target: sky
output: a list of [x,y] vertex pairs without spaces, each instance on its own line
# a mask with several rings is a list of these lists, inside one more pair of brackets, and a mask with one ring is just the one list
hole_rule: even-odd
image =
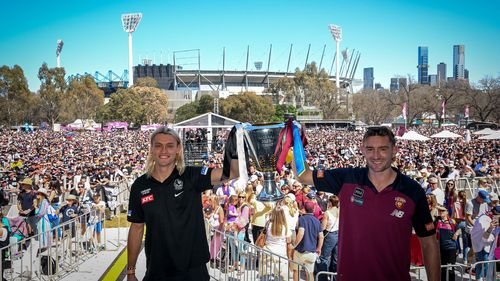
[[355,76],[358,80],[363,78],[363,68],[373,66],[375,81],[388,88],[391,77],[410,75],[417,79],[417,46],[427,46],[429,51],[429,74],[436,74],[439,62],[447,63],[447,76],[452,76],[453,45],[465,45],[465,68],[469,70],[471,83],[475,83],[487,76],[500,77],[500,1],[468,0],[364,1],[312,0],[307,1],[283,0],[221,1],[170,1],[137,0],[33,1],[3,1],[0,13],[4,24],[0,32],[0,65],[19,65],[23,68],[31,90],[38,91],[40,84],[36,74],[44,61],[51,67],[56,67],[56,47],[58,38],[65,42],[61,55],[61,64],[69,75],[100,72],[104,74],[111,70],[120,76],[128,66],[128,38],[122,27],[121,14],[141,12],[144,16],[133,35],[133,64],[138,65],[144,57],[151,59],[157,64],[171,63],[176,52],[176,62],[186,68],[197,69],[197,52],[178,52],[185,50],[199,49],[201,69],[220,70],[223,66],[223,49],[226,55],[225,70],[246,70],[247,45],[249,48],[249,70],[255,70],[254,61],[263,61],[263,69],[267,69],[270,45],[272,49],[269,65],[270,71],[286,71],[291,44],[293,44],[289,70],[304,67],[309,44],[311,45],[308,62],[315,61],[319,64],[326,44],[323,66],[329,73],[335,51],[335,43],[328,28],[329,23],[342,26],[343,33],[340,48],[360,52],[361,57]]

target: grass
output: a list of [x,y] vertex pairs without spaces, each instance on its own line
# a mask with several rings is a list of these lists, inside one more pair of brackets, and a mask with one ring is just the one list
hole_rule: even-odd
[[110,220],[106,220],[105,223],[105,227],[108,228],[125,227],[129,227],[130,225],[127,220],[127,214],[125,213],[120,213],[112,219]]

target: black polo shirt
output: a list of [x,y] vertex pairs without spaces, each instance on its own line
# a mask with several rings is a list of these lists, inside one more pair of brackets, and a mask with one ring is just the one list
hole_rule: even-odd
[[397,176],[393,183],[378,193],[368,177],[368,168],[345,168],[345,169],[325,170],[323,176],[318,177],[317,171],[313,172],[315,186],[319,190],[338,194],[340,202],[338,275],[340,280],[411,280],[409,275],[410,261],[410,239],[413,227],[417,235],[421,237],[434,235],[435,231],[424,191],[418,183],[396,170]]
[[210,176],[212,169],[205,167],[187,167],[181,176],[176,170],[162,183],[151,177],[144,175],[135,180],[131,188],[129,203],[128,218],[129,222],[146,224],[145,252],[147,263],[147,270],[144,280],[167,280],[171,277],[182,275],[191,269],[205,265],[209,259],[209,252],[205,232],[204,219],[202,210],[201,193],[205,190],[212,188]]

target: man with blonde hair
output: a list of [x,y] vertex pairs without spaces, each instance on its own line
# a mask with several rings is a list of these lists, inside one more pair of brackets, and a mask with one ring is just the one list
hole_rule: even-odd
[[[201,198],[201,193],[222,181],[223,172],[222,168],[196,167],[185,166],[183,152],[183,145],[177,132],[166,127],[160,127],[151,134],[149,153],[146,162],[146,173],[137,179],[131,187],[128,214],[128,221],[132,223],[130,227],[128,239],[128,259],[127,274],[128,280],[137,280],[135,273],[136,262],[140,251],[145,225],[147,229],[145,238],[146,270],[144,280],[184,280],[188,281],[209,280],[206,264],[209,260],[209,253],[205,230]],[[230,162],[230,172],[229,179],[236,178],[238,174],[238,163],[233,158]],[[231,151],[231,155],[236,155]]]

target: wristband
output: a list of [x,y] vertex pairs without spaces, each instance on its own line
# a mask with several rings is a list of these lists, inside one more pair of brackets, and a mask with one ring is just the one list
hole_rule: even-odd
[[135,271],[136,267],[134,266],[131,266],[127,267],[127,275],[134,275],[135,273]]

